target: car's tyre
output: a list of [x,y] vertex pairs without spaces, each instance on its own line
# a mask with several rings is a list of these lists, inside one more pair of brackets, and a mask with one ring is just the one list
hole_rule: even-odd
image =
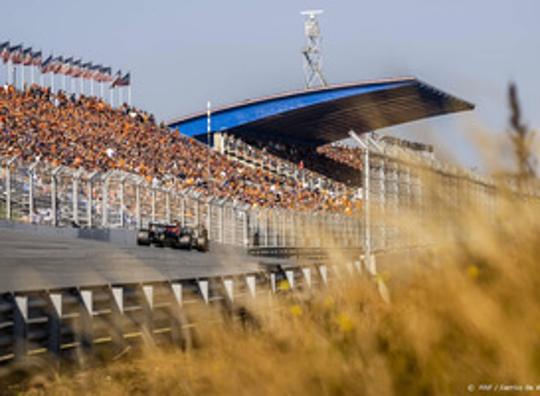
[[138,232],[137,237],[137,245],[142,246],[150,246],[151,242],[150,238],[149,233],[148,231],[142,231],[142,230]]
[[206,252],[208,249],[208,242],[206,238],[198,238],[197,243],[197,250],[201,252]]

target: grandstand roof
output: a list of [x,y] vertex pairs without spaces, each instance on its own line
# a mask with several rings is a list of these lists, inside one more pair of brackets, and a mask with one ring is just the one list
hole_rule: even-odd
[[[245,101],[213,110],[211,120],[212,132],[225,131],[232,133],[281,138],[309,144],[323,144],[346,138],[351,129],[359,133],[374,131],[381,128],[434,116],[473,109],[474,105],[445,93],[413,77],[396,78],[329,86],[322,88],[303,90]],[[178,130],[183,134],[205,140],[207,128],[207,118],[206,111],[168,121],[168,126]]]

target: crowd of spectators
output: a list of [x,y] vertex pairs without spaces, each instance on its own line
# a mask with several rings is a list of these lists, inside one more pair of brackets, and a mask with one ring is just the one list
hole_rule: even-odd
[[343,185],[355,188],[362,186],[362,175],[358,171],[361,167],[356,166],[361,157],[356,151],[341,150],[342,146],[326,145],[317,147],[304,145],[290,145],[283,141],[271,140],[263,140],[246,137],[241,138],[251,146],[270,154],[286,160],[300,167],[317,173],[324,176],[327,180],[331,180]]
[[[163,125],[158,125],[151,114],[125,105],[114,109],[104,101],[95,97],[68,95],[62,92],[52,93],[50,89],[33,85],[21,92],[8,85],[0,91],[0,157],[18,158],[27,163],[38,161],[45,163],[102,172],[117,169],[141,175],[151,182],[173,180],[179,189],[190,189],[208,196],[230,199],[255,206],[313,210],[352,211],[356,205],[351,194],[336,195],[334,191],[318,186],[305,186],[301,180],[278,175],[262,168],[245,166],[229,160],[223,155],[192,139],[172,132]],[[312,160],[307,155],[303,161]]]
[[259,167],[276,174],[290,178],[301,183],[303,187],[309,189],[317,191],[324,190],[335,195],[346,193],[348,189],[346,185],[304,166],[304,161],[292,162],[283,155],[277,156],[271,152],[273,143],[264,144],[259,141],[251,141],[249,144],[241,138],[233,135],[228,135],[224,137],[224,154],[254,167]]
[[357,171],[363,171],[363,157],[362,152],[360,148],[356,147],[334,144],[330,144],[328,145],[322,146],[317,149],[318,153],[319,153],[332,160],[339,163],[353,168]]

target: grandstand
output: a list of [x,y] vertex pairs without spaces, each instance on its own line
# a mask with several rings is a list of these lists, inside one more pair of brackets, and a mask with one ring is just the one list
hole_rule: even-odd
[[[338,144],[352,129],[361,134],[381,127],[474,108],[471,104],[455,98],[413,78],[396,79],[341,85],[274,96],[217,109],[212,116],[212,140],[215,151],[206,146],[206,114],[200,114],[173,121],[168,126],[158,125],[151,114],[125,104],[115,109],[99,97],[69,94],[33,84],[20,91],[9,85],[0,91],[0,157],[1,161],[0,212],[5,218],[40,224],[136,228],[153,221],[168,221],[179,218],[183,224],[207,223],[211,239],[245,245],[257,238],[266,245],[283,245],[300,243],[292,235],[308,224],[307,214],[319,213],[334,230],[355,230],[351,235],[335,238],[356,245],[360,239],[360,230],[346,219],[337,220],[326,217],[333,213],[348,216],[361,213],[363,177],[359,149]],[[375,156],[371,162],[374,194],[391,202],[400,201],[402,205],[422,201],[419,172],[412,169],[414,161],[386,161]],[[386,140],[378,143],[399,147],[401,151],[429,153],[423,160],[432,160],[432,148]],[[171,133],[169,128],[179,129],[183,134]],[[309,241],[314,245],[321,245],[321,241]]]
[[[318,146],[347,138],[350,130],[360,133],[370,132],[386,127],[430,117],[474,109],[473,105],[443,92],[412,77],[406,77],[330,86],[322,88],[305,90],[250,100],[216,109],[212,115],[211,134],[224,133],[270,139],[281,139],[292,143]],[[179,130],[183,134],[205,141],[207,133],[206,111],[200,113],[175,119],[168,122],[169,127]]]
[[[348,187],[362,187],[360,152],[356,149],[334,143],[349,137],[350,130],[362,134],[382,128],[425,118],[474,109],[473,105],[434,88],[414,78],[406,77],[338,85],[289,93],[245,101],[235,105],[225,106],[214,111],[211,117],[211,123],[207,123],[207,113],[200,113],[172,120],[167,125],[183,134],[213,145],[219,152],[240,163],[264,169],[283,177],[298,180],[310,188],[324,186],[335,193],[345,193]],[[400,141],[387,137],[384,142],[417,152],[432,153],[434,148],[418,143]],[[212,130],[207,130],[209,124]]]

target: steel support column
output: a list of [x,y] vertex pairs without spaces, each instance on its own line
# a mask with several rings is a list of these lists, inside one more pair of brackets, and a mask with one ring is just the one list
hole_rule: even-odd
[[87,182],[87,194],[88,198],[87,199],[87,224],[90,229],[93,225],[92,217],[93,213],[92,214],[93,200],[93,191],[92,180],[90,177]]
[[171,221],[171,216],[170,197],[171,193],[169,189],[168,189],[166,190],[165,191],[165,196],[166,216],[166,220],[169,224]]
[[11,165],[12,161],[8,161],[6,165],[5,177],[5,181],[6,203],[6,210],[5,215],[6,219],[10,220],[12,216],[11,203]]
[[141,217],[141,208],[140,189],[140,182],[137,182],[136,187],[136,220],[137,228],[141,229],[142,224]]
[[108,204],[109,206],[108,197],[108,193],[109,175],[105,175],[102,180],[102,225],[105,229],[108,225]]
[[151,190],[151,221],[154,222],[156,221],[156,192],[155,188],[152,187]]
[[28,173],[29,182],[28,187],[29,185],[28,205],[29,207],[29,219],[31,223],[33,223],[34,213],[34,177],[35,173],[33,169],[31,169]]
[[79,193],[78,195],[79,185],[79,178],[78,174],[74,174],[76,175],[72,175],[72,221],[78,224],[79,222],[79,210],[78,199]]
[[120,198],[120,227],[123,228],[126,226],[124,216],[125,218],[125,176],[123,176],[120,180],[120,194],[119,192]]
[[57,226],[57,194],[57,184],[56,173],[54,170],[51,176],[51,200],[52,222],[52,226]]

